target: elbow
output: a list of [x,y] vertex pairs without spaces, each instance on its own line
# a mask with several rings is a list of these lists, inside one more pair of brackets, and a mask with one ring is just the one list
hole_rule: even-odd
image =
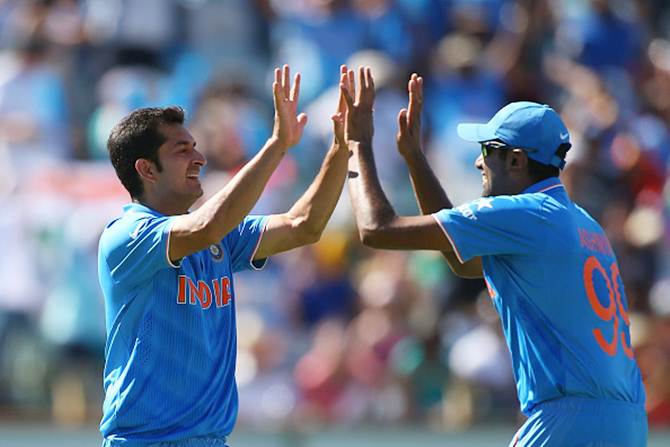
[[362,244],[369,247],[374,248],[379,248],[379,240],[380,228],[367,226],[365,227],[359,228],[359,238]]
[[311,222],[307,219],[303,219],[296,225],[296,229],[300,235],[300,245],[306,245],[313,244],[319,241],[325,228],[325,225],[315,224]]
[[311,231],[306,231],[303,233],[302,240],[303,244],[301,245],[307,245],[317,243],[321,238],[323,230],[309,230]]

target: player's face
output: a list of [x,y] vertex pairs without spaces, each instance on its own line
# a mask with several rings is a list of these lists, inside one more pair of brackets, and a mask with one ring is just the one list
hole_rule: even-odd
[[166,142],[158,149],[158,156],[163,170],[157,174],[158,179],[156,186],[162,195],[168,196],[176,203],[185,203],[187,209],[204,193],[199,178],[201,168],[206,164],[206,160],[202,154],[196,150],[196,143],[193,137],[186,128],[178,124],[164,125],[161,130],[166,137]]
[[496,148],[485,143],[482,146],[482,152],[477,159],[474,166],[481,171],[482,177],[482,197],[502,195],[511,193],[509,186],[510,182],[509,174],[506,168],[505,160],[501,155],[500,151],[507,149]]

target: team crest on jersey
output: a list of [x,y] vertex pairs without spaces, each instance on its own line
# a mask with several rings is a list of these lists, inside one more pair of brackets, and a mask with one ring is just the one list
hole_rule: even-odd
[[224,251],[220,245],[218,244],[211,244],[209,248],[210,253],[213,259],[218,262],[222,260],[224,256]]

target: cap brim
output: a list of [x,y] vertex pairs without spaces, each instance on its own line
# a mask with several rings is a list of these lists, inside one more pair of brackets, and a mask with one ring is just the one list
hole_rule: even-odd
[[486,124],[472,124],[468,123],[466,124],[459,124],[457,127],[457,133],[459,137],[467,141],[476,142],[480,142],[494,140],[497,138],[494,131]]

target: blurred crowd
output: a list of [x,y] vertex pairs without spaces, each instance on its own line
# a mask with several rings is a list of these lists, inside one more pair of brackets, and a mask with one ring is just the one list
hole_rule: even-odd
[[[97,279],[97,240],[102,229],[129,199],[109,164],[105,144],[111,127],[130,110],[145,106],[181,105],[187,110],[188,125],[208,159],[204,180],[207,195],[217,190],[262,146],[272,127],[271,79],[273,67],[286,63],[303,74],[301,108],[311,119],[301,145],[291,150],[271,180],[254,213],[284,212],[312,180],[332,138],[329,116],[335,110],[339,64],[371,65],[377,87],[374,148],[382,184],[399,214],[418,213],[406,170],[395,148],[396,115],[406,103],[406,82],[412,71],[425,77],[424,141],[427,155],[454,204],[476,198],[481,192],[481,179],[474,166],[478,146],[457,139],[456,123],[486,121],[507,101],[530,100],[551,104],[565,119],[573,144],[562,178],[572,198],[602,223],[617,254],[630,308],[633,344],[644,378],[651,427],[670,427],[670,121],[670,4],[659,0],[0,0],[0,287],[0,418],[48,417],[65,424],[92,423],[101,413],[104,311]],[[438,430],[457,429],[480,423],[516,421],[518,412],[509,358],[496,315],[481,281],[456,279],[438,253],[373,251],[358,243],[346,190],[321,243],[274,258],[263,271],[236,276],[239,347],[240,424],[256,428],[309,429],[325,425],[421,423]]]

